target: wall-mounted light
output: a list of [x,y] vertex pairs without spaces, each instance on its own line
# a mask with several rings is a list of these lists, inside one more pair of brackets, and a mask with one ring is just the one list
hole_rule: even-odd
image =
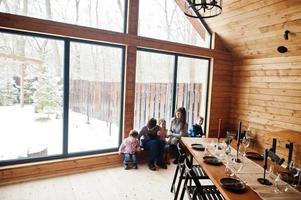
[[284,34],[285,41],[286,40],[288,40],[288,33],[289,35],[290,31],[286,30]]
[[[283,46],[279,46],[277,49],[278,52],[281,53],[286,53],[288,51],[287,47]],[[290,32],[291,31],[286,30],[284,33],[284,39],[287,40],[288,40],[288,36]]]

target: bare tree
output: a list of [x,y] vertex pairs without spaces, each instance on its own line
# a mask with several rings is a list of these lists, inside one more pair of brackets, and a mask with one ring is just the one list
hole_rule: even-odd
[[10,8],[6,0],[0,0],[0,7],[2,2],[3,2],[5,9],[8,13],[10,12]]
[[169,39],[171,38],[172,30],[172,24],[177,7],[176,3],[173,8],[170,17],[169,15],[170,9],[169,9],[167,4],[168,0],[164,0],[164,6],[162,6],[160,2],[161,2],[161,0],[160,1],[156,0],[157,3],[161,8],[164,12],[165,18],[164,17],[166,25],[167,38]]
[[[58,66],[61,66],[61,55],[60,57],[57,41],[52,41],[51,44],[53,46],[54,52],[54,57],[56,73],[57,76],[61,77],[61,68]],[[46,14],[47,19],[53,20],[51,19],[53,19],[52,15],[51,2],[50,0],[45,0]]]
[[121,1],[122,0],[118,0],[117,3],[118,7],[120,12],[119,12],[121,16],[122,18],[123,16],[123,12],[124,14],[123,7]]
[[76,6],[76,13],[75,24],[78,24],[79,14],[79,6],[80,0],[75,0]]
[[[20,70],[20,97],[19,95],[20,103],[21,107],[24,107],[24,82],[25,72],[26,64],[22,64]],[[16,55],[25,57],[25,49],[26,39],[25,41],[24,37],[18,37],[17,41],[16,42]],[[22,14],[26,16],[28,12],[28,0],[24,0],[23,3],[23,9],[21,12]]]
[[99,11],[100,13],[98,6],[99,8],[98,0],[96,0],[96,7],[95,11],[96,17],[96,27],[98,27],[99,23]]

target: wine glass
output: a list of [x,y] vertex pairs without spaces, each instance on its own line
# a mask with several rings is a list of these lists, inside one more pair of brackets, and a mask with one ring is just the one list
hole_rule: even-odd
[[288,165],[288,168],[289,172],[293,172],[292,171],[294,168],[294,161],[292,159]]
[[244,161],[242,157],[239,162],[235,159],[232,159],[232,162],[233,166],[232,164],[234,174],[237,178],[239,173],[240,172],[244,165]]
[[230,165],[232,165],[229,163],[232,163],[228,161],[230,160],[226,160],[225,165],[225,172],[226,176],[233,176],[234,175],[233,170],[232,170]]
[[289,174],[287,173],[280,173],[279,176],[281,180],[284,180],[285,184],[281,191],[286,192],[289,190],[289,182],[288,184],[289,180]]
[[274,193],[278,193],[279,192],[278,185],[279,180],[280,182],[280,177],[277,171],[274,166],[275,165],[270,165],[267,171],[269,176],[269,178],[273,184],[272,186],[272,190]]
[[246,151],[250,144],[250,140],[249,136],[245,135],[245,137],[243,139],[241,145],[242,143],[243,150],[242,148],[243,154],[243,156],[246,156]]
[[296,178],[301,175],[300,172],[300,168],[294,168],[294,170],[292,170],[293,178],[293,182],[292,186],[295,187],[297,187],[299,181],[298,178],[296,183]]

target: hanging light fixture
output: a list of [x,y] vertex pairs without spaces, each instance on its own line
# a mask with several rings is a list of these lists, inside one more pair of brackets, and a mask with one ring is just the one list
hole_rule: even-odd
[[184,14],[190,17],[197,18],[209,18],[217,16],[221,14],[222,10],[222,0],[185,0],[185,9]]

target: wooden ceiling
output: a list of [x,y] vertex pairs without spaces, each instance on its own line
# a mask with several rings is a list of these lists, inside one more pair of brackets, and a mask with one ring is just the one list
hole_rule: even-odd
[[[292,56],[301,55],[301,0],[223,0],[223,13],[215,18],[204,19],[212,31],[217,33],[221,38],[226,48],[233,53],[235,59],[246,58],[261,58],[285,56]],[[289,49],[287,53],[281,54],[277,51],[277,46],[285,46]],[[283,39],[285,30],[289,30],[288,40]]]

